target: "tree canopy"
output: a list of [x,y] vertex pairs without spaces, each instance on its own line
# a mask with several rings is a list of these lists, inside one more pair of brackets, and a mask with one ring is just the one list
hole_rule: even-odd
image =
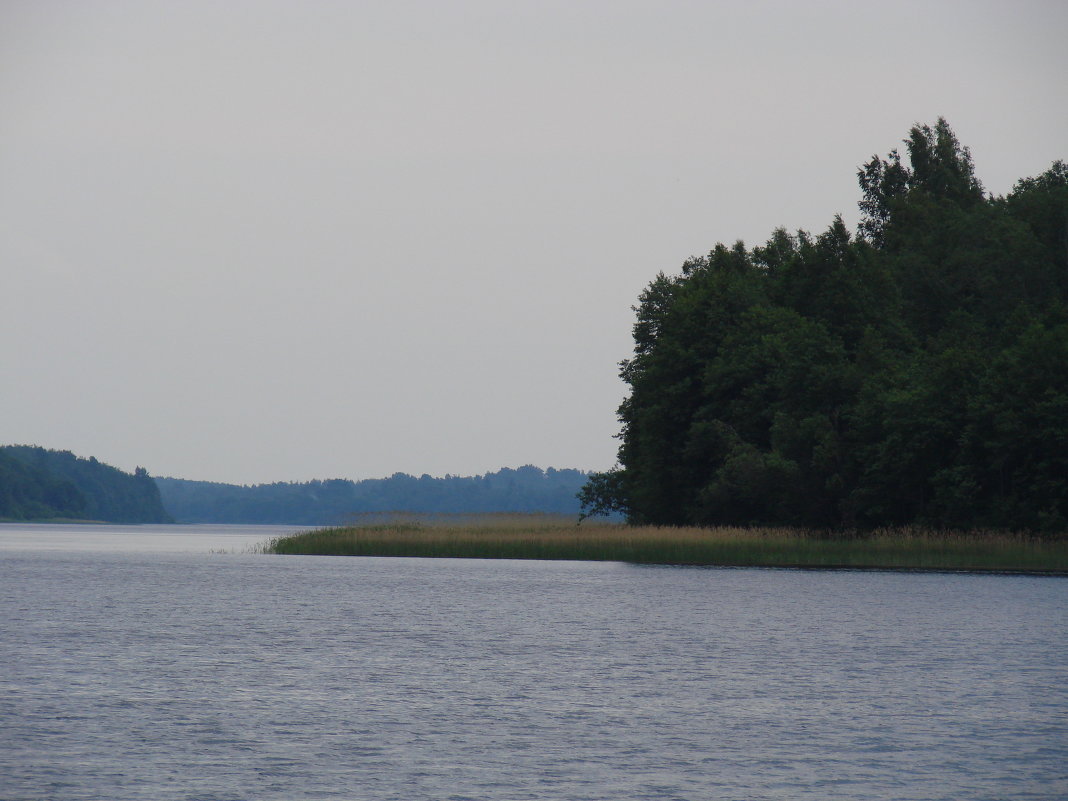
[[588,515],[622,510],[632,522],[663,524],[770,524],[841,528],[908,524],[1063,531],[1068,525],[1068,167],[1060,160],[1041,176],[1020,180],[1007,197],[988,196],[974,173],[972,159],[943,118],[933,126],[916,125],[905,140],[907,165],[896,150],[859,168],[862,220],[854,237],[839,217],[821,234],[776,230],[763,247],[717,245],[708,255],[689,259],[677,275],[658,274],[638,299],[633,356],[620,366],[630,394],[618,409],[621,442],[617,469],[592,476],[579,496]]
[[68,451],[57,451],[34,446],[1,446],[0,451],[0,517],[19,520],[56,519],[78,519],[130,524],[171,522],[162,505],[158,488],[144,468],[138,468],[131,474],[100,462],[95,457],[81,458]]
[[331,525],[351,522],[364,514],[394,512],[436,513],[531,512],[573,515],[580,511],[575,492],[587,481],[588,474],[579,470],[546,468],[526,465],[515,469],[506,468],[479,476],[464,477],[448,475],[443,478],[397,473],[388,478],[355,481],[339,479],[304,482],[284,482],[245,486],[170,478],[156,478],[165,508],[179,522],[245,523]]

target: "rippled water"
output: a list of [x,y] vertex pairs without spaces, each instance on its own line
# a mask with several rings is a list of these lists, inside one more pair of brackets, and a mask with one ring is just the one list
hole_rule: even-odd
[[988,575],[679,568],[555,562],[261,556],[240,552],[272,531],[198,528],[51,530],[0,526],[0,799],[39,799],[542,799],[1062,799],[1068,796],[1068,585],[1066,579]]

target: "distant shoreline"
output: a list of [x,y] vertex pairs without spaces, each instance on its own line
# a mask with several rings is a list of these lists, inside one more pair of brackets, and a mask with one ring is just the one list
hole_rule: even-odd
[[833,535],[796,529],[746,528],[668,528],[599,523],[576,525],[573,519],[530,516],[493,515],[464,522],[400,521],[384,524],[317,529],[275,539],[264,545],[264,553],[277,554],[604,561],[662,565],[931,572],[971,572],[1068,576],[1068,541],[996,532],[939,532],[916,529],[885,529],[858,535]]
[[55,517],[57,518],[43,518],[21,519],[2,517],[0,523],[9,524],[20,524],[35,525],[39,524],[88,525],[142,525],[140,524],[123,524],[102,520],[84,519]]

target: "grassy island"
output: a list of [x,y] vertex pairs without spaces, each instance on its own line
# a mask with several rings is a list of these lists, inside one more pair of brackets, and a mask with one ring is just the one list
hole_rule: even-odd
[[1044,538],[1000,532],[936,532],[913,528],[883,529],[862,533],[832,533],[783,528],[708,528],[633,526],[624,524],[587,521],[577,526],[573,518],[536,515],[488,515],[480,516],[396,516],[346,526],[313,530],[275,539],[263,546],[266,553],[280,554],[611,561],[652,564],[827,568],[863,568],[1068,573],[1068,538]]

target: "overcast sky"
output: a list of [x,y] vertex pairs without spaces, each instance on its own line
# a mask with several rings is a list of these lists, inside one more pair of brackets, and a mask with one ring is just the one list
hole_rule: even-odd
[[721,242],[763,243],[776,226],[821,232],[838,212],[855,227],[858,165],[899,145],[911,125],[944,116],[971,151],[986,189],[999,194],[1068,155],[1068,5],[1061,2],[852,2],[412,1],[0,0],[0,443],[37,444],[160,475],[239,483],[386,476],[396,472],[469,475],[521,464],[605,470],[615,462],[616,407],[625,395],[616,364],[630,353],[631,306],[650,279]]

